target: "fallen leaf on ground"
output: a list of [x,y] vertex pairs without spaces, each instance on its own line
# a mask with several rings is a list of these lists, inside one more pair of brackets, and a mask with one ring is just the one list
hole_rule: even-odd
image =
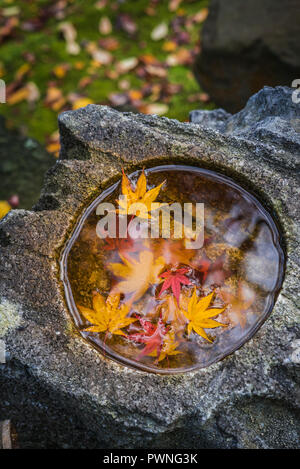
[[108,38],[103,38],[99,40],[99,45],[104,49],[109,51],[113,51],[117,50],[120,46],[118,39],[111,37],[106,37]]
[[68,22],[59,23],[58,30],[62,32],[63,35],[66,42],[66,49],[69,54],[74,55],[75,55],[79,54],[80,50],[80,46],[76,43],[77,32],[75,28],[72,23]]
[[47,89],[47,94],[45,100],[45,105],[51,108],[52,110],[57,111],[61,109],[64,105],[66,103],[66,99],[63,96],[62,91],[58,88],[54,86],[52,86]]
[[29,94],[29,91],[27,86],[24,86],[7,97],[7,104],[12,105],[14,105],[18,103],[27,99]]
[[167,113],[169,109],[169,107],[165,104],[156,103],[152,104],[147,104],[141,107],[140,111],[146,114],[150,114],[163,115]]
[[93,101],[90,99],[86,97],[81,97],[74,101],[72,105],[72,109],[74,110],[87,106],[89,104],[93,104]]
[[166,37],[168,33],[168,27],[166,23],[164,22],[162,23],[161,23],[154,28],[151,33],[151,39],[155,41],[161,40],[162,39]]
[[197,23],[201,23],[206,20],[207,17],[209,12],[208,8],[204,8],[201,10],[193,16],[193,20]]
[[67,72],[70,68],[70,65],[68,64],[58,64],[60,65],[56,65],[53,69],[53,71],[54,75],[58,78],[64,78]]
[[19,19],[15,17],[10,17],[12,18],[8,18],[5,23],[1,28],[0,26],[0,42],[4,39],[8,37],[12,34],[19,23]]
[[15,74],[15,79],[17,80],[21,80],[23,79],[25,75],[27,75],[31,68],[30,64],[28,63],[26,63],[17,69],[17,70]]
[[86,51],[90,54],[94,62],[96,62],[99,64],[104,65],[108,65],[112,63],[113,59],[113,57],[111,53],[103,49],[98,48],[97,44],[94,42],[89,42],[86,47]]
[[27,101],[29,103],[33,103],[39,100],[40,96],[40,92],[37,86],[34,82],[28,82],[26,86],[28,90]]
[[177,10],[182,1],[183,0],[170,0],[168,5],[169,11],[173,12]]
[[124,93],[110,93],[108,97],[110,102],[113,106],[122,106],[129,102],[128,94]]
[[112,25],[110,20],[107,16],[100,18],[99,27],[99,32],[104,35],[107,35],[111,33],[112,31]]
[[172,41],[166,41],[163,45],[162,49],[167,52],[172,52],[176,50],[177,49],[177,45],[176,42]]
[[150,64],[145,66],[145,70],[147,73],[148,74],[154,77],[163,78],[165,78],[167,75],[167,71],[164,67],[156,65],[150,65]]
[[0,219],[2,219],[11,209],[11,205],[6,201],[0,201]]
[[118,73],[126,73],[134,69],[138,64],[138,59],[135,57],[130,57],[125,59],[124,59],[117,63],[116,65],[116,69]]
[[117,26],[131,36],[135,34],[137,31],[137,26],[133,19],[127,14],[125,12],[124,14],[120,14],[117,18]]

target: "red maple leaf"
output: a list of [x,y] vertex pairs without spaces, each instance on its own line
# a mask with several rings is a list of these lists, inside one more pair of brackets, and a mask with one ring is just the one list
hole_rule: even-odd
[[145,344],[145,346],[138,357],[138,359],[143,356],[151,354],[152,352],[156,352],[158,359],[163,345],[164,337],[168,331],[168,326],[167,328],[160,317],[157,324],[157,326],[149,321],[142,318],[138,317],[139,320],[144,332],[135,333],[127,336],[128,339],[135,342]]
[[159,294],[159,296],[170,287],[176,299],[178,307],[179,305],[179,300],[180,294],[181,284],[189,285],[192,283],[184,275],[190,270],[187,268],[182,268],[174,270],[171,269],[159,275],[161,278],[165,279]]

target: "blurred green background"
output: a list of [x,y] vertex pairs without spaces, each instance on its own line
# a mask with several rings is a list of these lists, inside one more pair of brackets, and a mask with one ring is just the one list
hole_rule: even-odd
[[5,81],[7,89],[7,103],[0,105],[0,113],[7,118],[7,127],[20,129],[22,133],[38,140],[52,153],[57,156],[59,148],[57,125],[57,115],[64,110],[75,109],[88,103],[107,104],[121,110],[158,114],[183,121],[187,120],[189,111],[196,108],[213,109],[208,95],[201,90],[192,72],[195,57],[201,50],[200,31],[207,14],[208,0],[169,0],[165,1],[149,0],[122,1],[94,0],[22,0],[1,0],[0,5],[0,77]]

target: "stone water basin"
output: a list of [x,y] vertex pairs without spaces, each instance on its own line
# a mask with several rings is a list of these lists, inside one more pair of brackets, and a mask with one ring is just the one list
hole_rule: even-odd
[[[243,345],[257,330],[271,312],[283,278],[284,258],[279,231],[272,217],[256,198],[231,179],[212,171],[184,165],[165,165],[151,168],[144,171],[138,170],[107,188],[81,214],[71,237],[68,241],[61,262],[62,275],[68,307],[82,336],[91,343],[104,355],[123,364],[146,371],[168,374],[188,371],[207,366],[221,359]],[[127,185],[140,202],[148,191],[159,187],[155,201],[164,204],[191,204],[195,229],[195,204],[203,204],[204,213],[202,245],[190,249],[186,242],[190,232],[175,233],[174,212],[171,212],[171,234],[161,233],[150,238],[150,219],[140,218],[142,227],[146,226],[147,234],[133,230],[134,215],[125,217],[126,231],[121,239],[117,229],[112,236],[100,237],[97,226],[100,219],[97,208],[102,203],[112,203],[118,212],[118,200]],[[119,227],[121,214],[116,214],[117,228]]]

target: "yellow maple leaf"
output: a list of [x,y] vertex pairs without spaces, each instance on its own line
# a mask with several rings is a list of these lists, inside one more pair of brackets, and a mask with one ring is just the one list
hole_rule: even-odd
[[223,312],[226,308],[208,308],[211,302],[214,295],[214,292],[198,300],[198,298],[195,287],[191,298],[188,304],[188,311],[183,311],[186,317],[189,321],[188,328],[187,328],[189,336],[193,329],[196,333],[210,342],[212,342],[207,335],[204,329],[211,328],[215,328],[221,326],[226,327],[226,325],[219,322],[211,318],[216,316]]
[[[136,215],[140,218],[147,219],[151,218],[150,211],[151,213],[151,204],[155,201],[159,194],[161,188],[165,182],[165,181],[159,185],[148,191],[147,190],[147,180],[143,170],[137,182],[135,190],[133,190],[129,179],[122,169],[123,173],[121,186],[122,192],[122,196],[117,202],[120,208],[116,211],[122,215]],[[156,203],[156,210],[161,207],[168,204],[160,204]],[[136,204],[142,204],[140,205],[134,205]]]
[[121,329],[127,326],[138,319],[126,317],[129,311],[129,306],[125,304],[120,305],[120,294],[111,294],[107,297],[106,301],[100,293],[96,293],[93,297],[93,309],[78,305],[78,307],[83,316],[93,325],[85,329],[85,331],[92,332],[103,332],[107,331],[112,334],[121,335],[125,335]]
[[10,204],[6,201],[0,201],[0,219],[4,217],[11,209],[11,208]]
[[157,284],[163,281],[158,277],[165,265],[164,257],[159,257],[154,262],[154,256],[152,252],[146,250],[139,253],[139,258],[138,260],[120,255],[123,263],[112,263],[108,264],[108,269],[112,271],[115,276],[123,278],[124,280],[119,281],[115,289],[120,293],[126,294],[133,293],[131,301],[135,301],[141,297],[146,292],[150,285]]
[[[171,331],[166,334],[163,344],[158,360],[156,361],[159,362],[163,360],[168,356],[172,356],[177,355],[182,353],[182,352],[175,349],[179,346],[179,341],[175,341],[175,335],[174,331]],[[157,357],[157,353],[158,352],[154,351],[149,354],[149,356]]]

